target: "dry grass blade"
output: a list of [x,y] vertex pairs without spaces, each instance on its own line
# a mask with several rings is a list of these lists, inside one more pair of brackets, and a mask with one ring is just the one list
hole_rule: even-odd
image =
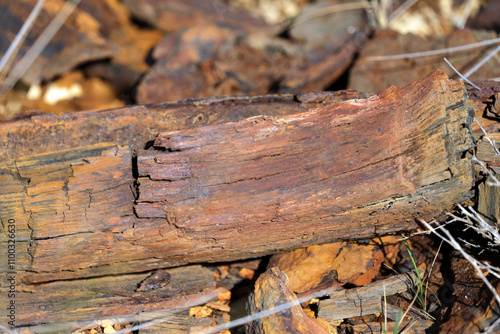
[[415,58],[420,57],[441,55],[443,54],[447,54],[469,50],[475,48],[482,47],[495,44],[500,43],[500,38],[491,39],[483,41],[459,46],[442,49],[410,53],[393,55],[368,57],[364,60],[371,61],[378,61],[393,60]]
[[486,56],[482,59],[467,72],[464,75],[464,77],[468,77],[477,71],[481,66],[487,62],[493,57],[500,51],[500,45],[498,46]]
[[386,291],[386,287],[384,282],[383,288],[384,294],[383,293],[384,301],[384,327],[386,332],[387,326],[387,308]]
[[462,79],[474,87],[479,90],[481,90],[481,88],[476,85],[469,80],[464,76],[448,61],[446,57],[444,57],[445,62],[459,75]]
[[388,10],[390,5],[392,1],[388,0],[381,0],[377,1],[371,1],[373,9],[374,9],[376,16],[377,22],[380,28],[384,28],[387,27],[388,23]]
[[[494,228],[485,221],[472,207],[468,207],[470,212],[465,209],[464,207],[459,204],[458,206],[462,212],[467,218],[466,220],[461,219],[458,217],[452,215],[455,220],[460,220],[475,230],[481,235],[487,239],[492,240],[495,244],[500,245],[500,235],[497,229]],[[476,225],[471,222],[473,221],[479,226],[474,226]]]
[[487,287],[493,295],[498,305],[500,305],[500,296],[496,290],[493,286],[485,276],[482,271],[483,264],[464,251],[460,244],[459,244],[447,229],[443,229],[439,232],[424,220],[420,219],[419,221],[430,231],[446,242],[458,251],[459,251],[464,258],[469,261],[476,271],[477,276],[481,278]]
[[389,15],[388,20],[389,23],[394,20],[401,16],[403,14],[411,7],[420,0],[407,0],[402,4],[395,10]]
[[9,74],[4,83],[0,89],[0,98],[6,95],[23,75],[28,71],[30,67],[39,55],[57,32],[69,16],[74,10],[81,0],[69,0],[65,4],[39,37],[23,58],[19,61]]
[[39,14],[45,1],[46,0],[39,0],[35,6],[12,42],[2,58],[0,62],[0,77],[1,79],[5,78],[6,74],[4,73],[8,72],[11,63],[17,54],[21,45],[25,39],[27,34],[28,33]]

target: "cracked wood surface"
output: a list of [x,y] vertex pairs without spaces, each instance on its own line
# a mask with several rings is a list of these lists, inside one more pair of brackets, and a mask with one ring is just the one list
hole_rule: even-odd
[[133,161],[129,147],[110,144],[97,144],[89,147],[16,159],[9,173],[3,174],[2,219],[15,218],[18,225],[19,261],[18,265],[23,281],[30,283],[144,271],[199,262],[228,261],[261,256],[304,246],[344,239],[366,238],[415,227],[414,216],[430,219],[456,203],[469,199],[472,180],[470,159],[461,154],[472,146],[467,123],[471,121],[465,104],[466,92],[462,84],[447,79],[443,73],[438,72],[404,88],[394,88],[365,100],[353,100],[288,116],[260,116],[236,122],[160,133],[152,150],[137,150],[137,180],[134,180]]
[[[353,91],[304,93],[292,95],[248,97],[222,97],[130,107],[111,110],[66,114],[58,116],[36,112],[21,119],[0,123],[0,216],[3,231],[0,235],[0,248],[7,253],[9,219],[15,219],[16,259],[11,269],[6,261],[0,261],[0,271],[4,274],[14,271],[16,282],[16,325],[33,325],[48,321],[50,330],[63,326],[66,332],[72,331],[60,324],[53,328],[55,322],[89,321],[114,315],[136,315],[147,310],[154,311],[188,306],[214,291],[213,272],[195,265],[169,270],[171,280],[164,289],[149,291],[134,291],[157,267],[166,267],[164,262],[155,257],[165,250],[157,244],[167,241],[157,233],[162,221],[137,222],[133,207],[136,191],[134,184],[134,148],[144,148],[161,131],[193,127],[237,120],[259,114],[280,115],[299,112],[315,107],[368,96]],[[7,303],[8,284],[1,284],[0,299]],[[8,325],[5,307],[0,313],[3,325]],[[149,248],[142,254],[141,243],[147,243]],[[238,281],[231,283],[217,282],[229,288]]]
[[[447,80],[443,73],[438,72],[404,88],[393,87],[383,93],[365,100],[354,100],[294,115],[278,117],[260,116],[237,122],[161,133],[154,142],[154,150],[138,150],[138,196],[134,208],[139,220],[163,220],[165,230],[177,232],[178,244],[200,241],[195,246],[206,245],[184,256],[184,261],[192,255],[199,261],[230,260],[248,256],[260,256],[299,247],[342,239],[365,238],[415,227],[414,216],[430,219],[455,203],[464,201],[471,196],[472,176],[470,160],[462,154],[472,146],[469,125],[473,118],[465,106],[466,92],[462,84]],[[211,249],[209,254],[202,252]]]
[[257,115],[284,115],[304,111],[315,107],[338,103],[345,100],[368,97],[369,94],[349,90],[334,92],[317,92],[282,95],[213,97],[204,99],[193,99],[144,105],[138,105],[102,111],[83,111],[75,113],[68,113],[58,116],[41,112],[35,112],[26,115],[22,118],[0,123],[0,168],[8,162],[23,156],[47,153],[106,142],[127,146],[133,149],[146,147],[147,143],[154,140],[159,132],[234,121]]
[[[406,87],[395,87],[367,99],[352,93],[358,99],[337,103],[330,93],[304,94],[294,97],[222,98],[153,107],[149,110],[142,106],[99,112],[86,112],[58,117],[45,114],[1,124],[0,217],[4,227],[9,218],[16,221],[16,271],[20,290],[28,291],[20,298],[26,305],[47,286],[61,280],[76,279],[137,273],[192,263],[229,261],[265,255],[309,245],[339,240],[364,238],[415,227],[414,217],[430,218],[471,197],[472,173],[470,160],[464,152],[472,146],[468,125],[471,121],[471,109],[465,106],[467,94],[463,84],[449,80],[443,72],[437,72]],[[260,116],[230,123],[223,123],[266,112],[272,116]],[[0,241],[6,250],[7,233],[2,233]],[[144,150],[148,143],[156,137],[152,148]],[[190,129],[185,128],[206,124],[221,123]],[[5,273],[9,271],[5,262],[0,268]],[[28,313],[23,315],[27,322],[31,321]],[[92,300],[89,293],[83,299]]]

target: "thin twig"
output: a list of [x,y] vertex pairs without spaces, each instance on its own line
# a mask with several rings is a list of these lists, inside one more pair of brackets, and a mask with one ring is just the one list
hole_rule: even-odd
[[478,223],[480,229],[475,228],[478,232],[484,236],[489,239],[495,240],[500,242],[500,234],[497,229],[494,228],[483,219],[479,213],[475,211],[472,207],[467,207],[470,211],[470,213],[464,208],[459,204],[458,205],[461,209],[463,213],[470,216],[474,221]]

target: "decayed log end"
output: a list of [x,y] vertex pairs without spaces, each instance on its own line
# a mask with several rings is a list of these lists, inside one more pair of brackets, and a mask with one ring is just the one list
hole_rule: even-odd
[[449,80],[442,71],[438,71],[406,87],[394,87],[367,99],[356,99],[287,116],[257,116],[240,121],[161,133],[156,139],[152,150],[138,150],[136,161],[129,147],[115,144],[101,144],[15,159],[0,175],[3,189],[0,197],[2,217],[15,219],[18,228],[16,236],[19,253],[16,265],[24,282],[31,283],[138,272],[192,263],[230,261],[261,256],[310,245],[349,239],[366,238],[416,227],[415,217],[429,219],[470,198],[472,182],[471,161],[464,153],[473,146],[470,132],[471,112],[465,106],[467,95],[462,83]]

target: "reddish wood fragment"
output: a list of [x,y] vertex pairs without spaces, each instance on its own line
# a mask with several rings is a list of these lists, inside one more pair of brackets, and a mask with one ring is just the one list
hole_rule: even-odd
[[[333,328],[308,316],[298,304],[294,306],[254,321],[249,328],[249,333],[269,333],[307,333],[316,334],[329,333]],[[267,311],[286,303],[291,303],[297,300],[295,295],[288,286],[288,280],[285,274],[277,268],[271,268],[259,277],[255,284],[255,289],[253,294],[250,298],[249,304],[253,315],[262,311]]]
[[277,267],[287,275],[290,288],[296,293],[302,293],[312,289],[322,283],[336,284],[338,274],[333,264],[339,253],[342,248],[347,245],[346,241],[322,245],[316,245],[281,254],[275,255],[271,258],[267,268]]

